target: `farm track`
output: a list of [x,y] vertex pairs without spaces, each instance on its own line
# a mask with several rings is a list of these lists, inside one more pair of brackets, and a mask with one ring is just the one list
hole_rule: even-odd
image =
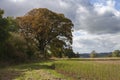
[[41,63],[34,63],[21,65],[6,67],[8,68],[1,68],[0,71],[0,80],[66,80],[68,79],[64,79],[64,78],[60,76],[62,75],[58,73],[53,69],[51,68],[52,62],[45,62]]

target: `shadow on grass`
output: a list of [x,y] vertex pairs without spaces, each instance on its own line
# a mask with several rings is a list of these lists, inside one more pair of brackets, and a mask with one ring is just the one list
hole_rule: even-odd
[[25,71],[21,71],[9,70],[4,70],[0,71],[0,80],[12,80],[22,75],[24,75],[23,72]]
[[21,76],[24,76],[25,74],[25,72],[30,71],[36,70],[47,69],[53,69],[52,62],[51,61],[49,62],[45,62],[33,63],[25,64],[21,65],[13,66],[6,68],[1,68],[0,71],[0,80],[13,80]]
[[25,69],[37,70],[42,69],[52,69],[52,65],[44,64],[34,64],[30,65],[32,64],[26,64],[28,65],[17,66],[16,69],[24,70]]

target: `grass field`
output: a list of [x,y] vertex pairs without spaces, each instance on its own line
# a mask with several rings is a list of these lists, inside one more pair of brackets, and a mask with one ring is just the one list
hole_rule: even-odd
[[35,63],[23,64],[18,65],[14,66],[4,67],[6,68],[0,68],[0,80],[120,80],[120,62],[119,58],[112,59],[110,58],[105,59],[100,58],[92,59],[86,59],[82,58],[84,59],[58,59],[54,61],[44,61]]
[[83,60],[85,59],[74,59],[70,60],[65,60],[59,61],[55,63],[55,67],[56,71],[57,71],[65,75],[73,78],[73,80],[120,80],[120,61],[115,59],[115,60],[110,59],[104,60],[106,59],[93,59],[87,60],[89,59],[85,60],[87,59]]

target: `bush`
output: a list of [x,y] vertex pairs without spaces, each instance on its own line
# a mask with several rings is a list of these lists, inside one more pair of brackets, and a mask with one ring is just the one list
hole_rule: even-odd
[[5,48],[4,53],[3,59],[8,60],[12,60],[17,61],[21,62],[19,61],[25,61],[27,58],[26,50],[27,48],[25,39],[17,33],[10,33],[11,35],[7,42],[6,43],[4,47]]

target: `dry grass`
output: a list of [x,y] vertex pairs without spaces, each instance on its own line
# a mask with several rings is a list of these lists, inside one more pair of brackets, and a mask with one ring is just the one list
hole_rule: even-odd
[[95,60],[90,59],[90,62],[87,58],[87,60],[82,60],[84,59],[80,60],[82,61],[78,60],[79,61],[75,60],[71,59],[73,60],[65,60],[59,61],[55,63],[56,69],[59,72],[70,77],[75,78],[72,80],[76,79],[74,80],[83,80],[81,79],[88,80],[120,80],[120,63],[119,63],[120,61],[116,61],[116,60],[111,61],[111,58],[108,62],[108,58],[105,62],[105,58],[104,60],[100,59],[100,61],[93,59]]

